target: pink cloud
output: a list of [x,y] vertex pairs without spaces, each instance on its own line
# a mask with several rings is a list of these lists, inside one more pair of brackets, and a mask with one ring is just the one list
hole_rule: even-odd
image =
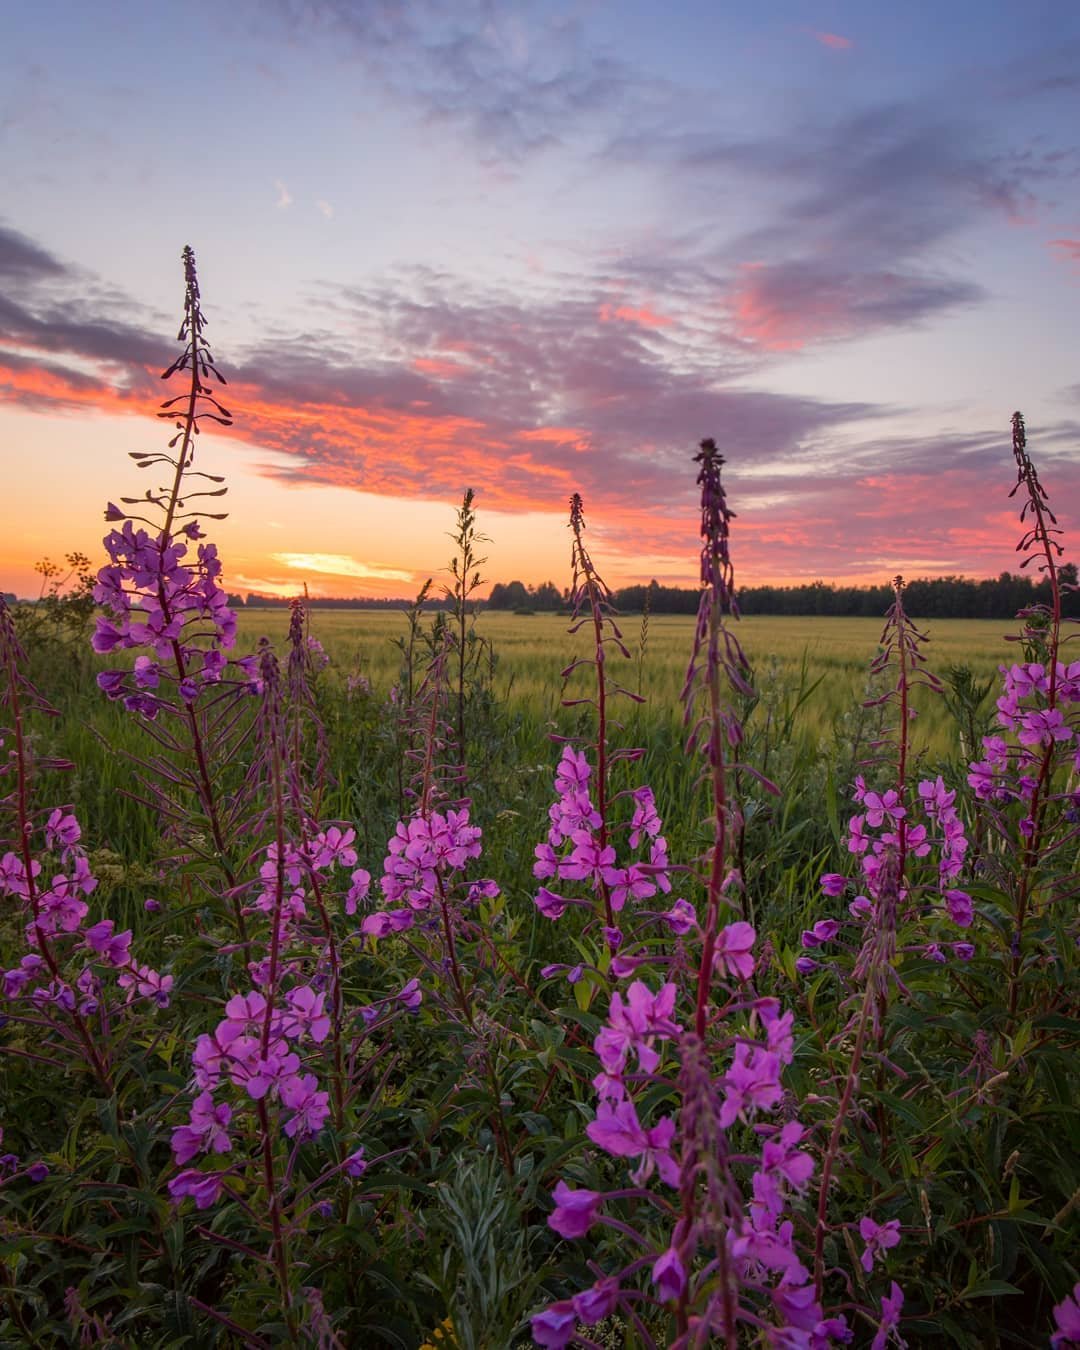
[[669,317],[656,313],[647,304],[635,309],[629,306],[615,306],[605,303],[598,309],[598,318],[604,323],[618,321],[637,324],[644,327],[660,329],[673,326],[674,320]]
[[835,50],[844,50],[851,49],[854,45],[853,40],[844,36],[824,31],[812,30],[812,35],[820,44]]
[[1073,239],[1062,238],[1049,241],[1050,247],[1059,250],[1061,259],[1073,262],[1080,262],[1080,239]]

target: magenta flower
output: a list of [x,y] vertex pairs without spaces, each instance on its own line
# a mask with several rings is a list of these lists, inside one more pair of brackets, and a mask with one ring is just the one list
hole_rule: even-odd
[[584,1236],[596,1220],[596,1211],[604,1197],[599,1193],[584,1189],[572,1189],[560,1180],[552,1193],[557,1207],[548,1218],[548,1226],[565,1238],[576,1239]]
[[696,922],[696,915],[693,905],[685,899],[679,898],[674,901],[671,909],[662,915],[663,920],[669,929],[674,933],[681,936],[689,932]]
[[893,823],[899,823],[907,813],[900,804],[900,798],[893,787],[885,793],[867,792],[862,800],[867,814],[867,824],[874,829],[881,825],[887,816]]
[[675,1247],[670,1247],[657,1259],[652,1268],[652,1280],[656,1284],[659,1298],[664,1302],[679,1298],[686,1286],[686,1273]]
[[725,1095],[720,1114],[720,1125],[727,1129],[737,1118],[745,1120],[758,1109],[771,1110],[779,1103],[783,1094],[779,1079],[780,1057],[754,1042],[739,1041],[736,1047],[734,1060],[723,1081]]
[[883,1252],[900,1244],[900,1220],[891,1220],[881,1226],[868,1216],[864,1216],[859,1223],[859,1233],[867,1244],[859,1260],[863,1268],[868,1274],[872,1270],[875,1258],[879,1257],[883,1259]]
[[833,873],[825,873],[819,879],[819,883],[824,894],[830,897],[837,897],[844,893],[848,880],[842,875]]
[[75,816],[58,808],[50,813],[45,827],[46,847],[50,850],[55,850],[58,844],[65,849],[76,845],[81,837],[81,829]]
[[812,930],[804,930],[801,935],[801,946],[806,949],[812,949],[833,938],[839,930],[840,926],[839,922],[835,920],[821,920],[815,923]]
[[571,1303],[578,1320],[585,1325],[592,1325],[610,1315],[615,1310],[620,1286],[615,1278],[608,1277],[598,1280],[595,1285],[573,1297]]
[[1065,1350],[1065,1347],[1080,1345],[1080,1282],[1074,1286],[1072,1293],[1053,1309],[1057,1329],[1050,1338],[1051,1350]]
[[945,898],[951,919],[958,926],[967,928],[973,920],[973,905],[971,895],[961,890],[951,889],[946,891]]
[[564,744],[555,778],[555,789],[562,795],[586,791],[591,773],[591,768],[584,753]]
[[740,980],[751,978],[755,968],[755,961],[752,955],[752,948],[756,938],[755,930],[749,923],[738,921],[728,925],[719,933],[715,948],[714,967],[720,975],[731,975]]
[[351,884],[345,898],[345,913],[350,916],[355,914],[359,903],[365,900],[369,893],[371,881],[370,873],[361,867],[351,873]]
[[293,1113],[283,1126],[287,1136],[307,1138],[317,1133],[321,1129],[329,1115],[329,1096],[327,1092],[317,1090],[317,1077],[313,1074],[303,1074],[284,1078],[280,1084],[280,1098],[283,1105]]
[[616,860],[616,855],[614,846],[602,846],[589,830],[575,830],[571,837],[575,845],[568,859],[562,864],[561,873],[563,878],[577,880],[588,880],[594,887],[599,885],[604,873],[613,866]]
[[1018,733],[1018,739],[1024,746],[1044,745],[1048,746],[1056,742],[1071,741],[1074,733],[1066,723],[1060,709],[1054,708],[1038,711],[1025,712],[1021,720],[1021,727]]
[[299,1039],[306,1034],[317,1044],[321,1044],[329,1034],[331,1022],[329,1017],[324,1011],[325,993],[316,994],[310,986],[302,985],[288,991],[286,995],[287,1009],[281,1014],[281,1033],[292,1039]]
[[531,1330],[535,1344],[555,1350],[560,1350],[567,1345],[573,1335],[577,1319],[577,1315],[571,1302],[564,1301],[551,1305],[531,1318]]
[[848,838],[847,845],[848,851],[854,854],[861,854],[865,852],[871,842],[864,832],[865,817],[860,815],[850,818],[848,826]]
[[215,1104],[210,1091],[204,1091],[197,1096],[192,1106],[190,1123],[173,1129],[171,1144],[177,1164],[183,1166],[199,1153],[211,1150],[216,1153],[228,1152],[231,1148],[231,1141],[227,1128],[231,1120],[232,1112],[228,1103]]
[[882,1318],[877,1332],[871,1344],[871,1350],[884,1350],[890,1337],[894,1335],[898,1345],[903,1346],[907,1344],[899,1336],[898,1330],[900,1315],[904,1300],[904,1295],[898,1284],[894,1281],[891,1286],[890,1294],[882,1297]]
[[219,1197],[224,1184],[226,1174],[222,1172],[205,1172],[194,1169],[190,1169],[181,1172],[168,1183],[168,1189],[174,1201],[178,1203],[186,1196],[193,1198],[198,1209],[206,1209],[212,1206]]
[[643,835],[655,840],[662,827],[661,819],[657,812],[654,795],[651,788],[646,785],[634,790],[632,794],[635,803],[629,838],[630,847],[636,848],[640,845]]
[[613,1156],[643,1159],[632,1175],[636,1185],[642,1185],[656,1169],[664,1181],[673,1186],[678,1186],[680,1177],[678,1164],[672,1156],[670,1146],[675,1134],[675,1123],[670,1117],[663,1117],[657,1125],[646,1131],[640,1124],[633,1102],[627,1099],[613,1106],[606,1101],[600,1101],[596,1117],[587,1127],[586,1132],[591,1140]]
[[565,911],[567,903],[566,899],[542,886],[534,898],[534,902],[538,910],[547,918],[554,920],[560,919]]
[[395,997],[397,1001],[410,1011],[416,1012],[422,1004],[423,994],[418,979],[413,978],[405,984]]
[[361,1145],[344,1160],[343,1169],[347,1175],[353,1178],[360,1178],[366,1170],[368,1165],[365,1156],[365,1147]]
[[602,869],[603,880],[609,885],[612,910],[618,912],[623,909],[628,898],[635,900],[646,899],[655,894],[657,889],[656,883],[643,864],[635,863],[623,868],[606,867]]

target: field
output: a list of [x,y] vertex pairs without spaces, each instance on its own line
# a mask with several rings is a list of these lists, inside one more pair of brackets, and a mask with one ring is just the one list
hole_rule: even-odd
[[[806,702],[807,733],[825,736],[865,693],[870,660],[877,653],[884,620],[755,616],[741,621],[736,629],[761,688],[775,683],[798,684],[804,660],[809,683],[824,679]],[[567,617],[549,614],[523,615],[481,612],[476,631],[491,643],[497,659],[495,695],[541,723],[557,716],[561,691],[560,673],[584,648],[582,642],[569,634]],[[693,619],[650,615],[644,656],[641,652],[641,615],[625,615],[617,620],[631,657],[622,681],[648,698],[646,721],[681,717],[680,698],[693,637]],[[402,615],[390,612],[314,610],[310,630],[319,637],[338,670],[360,669],[380,690],[388,689],[397,677],[400,655],[392,641],[404,630]],[[936,620],[922,626],[930,638],[931,668],[942,677],[948,666],[967,665],[979,680],[995,674],[1010,652],[1003,636],[1008,626],[993,621]],[[288,627],[288,611],[255,610],[241,615],[240,631],[250,643],[264,634],[280,642]],[[951,728],[945,708],[930,700],[915,738],[940,754],[949,749]]]

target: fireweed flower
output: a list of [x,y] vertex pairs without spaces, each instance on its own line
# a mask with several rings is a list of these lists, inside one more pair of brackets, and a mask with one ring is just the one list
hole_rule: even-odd
[[[560,919],[568,906],[583,905],[597,906],[605,894],[612,915],[622,912],[628,903],[636,907],[659,891],[670,891],[667,848],[651,788],[640,786],[626,794],[634,805],[625,840],[630,848],[647,852],[645,858],[620,862],[612,828],[607,831],[607,843],[601,843],[601,817],[588,792],[592,769],[585,752],[564,744],[555,776],[555,787],[559,796],[549,809],[550,828],[546,839],[535,846],[533,874],[538,881],[578,882],[593,893],[594,899],[586,900],[540,886],[533,901],[545,918]],[[615,977],[633,972],[634,963],[623,961],[611,968]]]
[[350,1178],[356,1179],[362,1176],[367,1169],[368,1164],[365,1158],[365,1147],[361,1145],[344,1160],[343,1169]]
[[900,1244],[900,1220],[891,1220],[881,1226],[868,1216],[864,1216],[859,1223],[859,1233],[866,1245],[860,1258],[860,1262],[864,1271],[870,1273],[876,1258],[884,1259],[884,1252]]
[[653,1265],[651,1275],[653,1283],[657,1286],[658,1295],[663,1302],[679,1298],[686,1286],[686,1273],[676,1248],[672,1247],[663,1253]]
[[755,962],[752,951],[756,936],[755,931],[751,925],[741,920],[728,925],[719,933],[715,948],[715,969],[718,974],[734,976],[737,980],[748,980],[754,972]]
[[891,1339],[902,1350],[907,1344],[899,1334],[898,1329],[901,1311],[904,1301],[904,1295],[899,1285],[894,1280],[889,1295],[883,1296],[881,1303],[881,1319],[876,1333],[871,1345],[871,1350],[885,1350]]
[[190,1125],[177,1127],[172,1133],[172,1148],[177,1164],[183,1165],[202,1152],[209,1151],[224,1153],[230,1151],[232,1142],[227,1131],[232,1115],[231,1107],[226,1103],[215,1105],[211,1092],[203,1092],[193,1102]]
[[548,1226],[565,1238],[572,1239],[583,1237],[596,1221],[597,1210],[603,1198],[602,1194],[582,1188],[575,1190],[567,1186],[565,1182],[559,1180],[552,1193],[557,1207],[548,1218]]
[[216,1203],[222,1191],[227,1174],[223,1172],[205,1172],[193,1169],[189,1169],[179,1173],[168,1182],[168,1189],[175,1203],[180,1203],[186,1196],[194,1199],[197,1209],[208,1209]]
[[534,1344],[558,1350],[567,1345],[574,1333],[577,1317],[577,1313],[572,1303],[567,1300],[550,1306],[531,1317],[531,1328]]
[[1050,1344],[1053,1350],[1064,1350],[1068,1347],[1080,1345],[1080,1283],[1076,1283],[1071,1293],[1058,1305],[1053,1308],[1056,1330],[1051,1337]]

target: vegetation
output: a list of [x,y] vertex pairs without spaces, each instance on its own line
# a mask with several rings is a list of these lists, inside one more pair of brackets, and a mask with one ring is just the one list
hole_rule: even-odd
[[1007,648],[989,624],[936,623],[929,643],[897,577],[882,621],[739,619],[734,545],[718,447],[705,440],[693,459],[703,502],[696,618],[661,614],[625,632],[575,496],[570,617],[474,614],[481,538],[470,493],[458,510],[443,610],[426,613],[427,586],[405,615],[311,613],[305,603],[236,618],[210,532],[223,487],[203,466],[200,431],[231,417],[206,331],[193,255],[185,250],[185,309],[167,449],[135,457],[156,487],[107,508],[109,561],[93,582],[93,657],[56,661],[55,635],[0,603],[2,698],[0,1344],[21,1346],[624,1347],[1027,1346],[1080,1344],[1077,907],[1079,665],[1068,646],[1071,572],[1018,415],[1012,427],[1023,553],[1042,580]]

